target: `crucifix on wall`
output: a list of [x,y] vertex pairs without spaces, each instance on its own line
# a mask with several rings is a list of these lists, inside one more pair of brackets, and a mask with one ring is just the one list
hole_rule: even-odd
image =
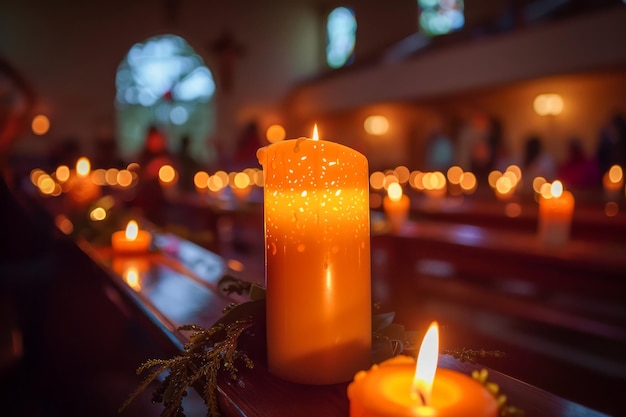
[[218,71],[220,87],[224,92],[228,92],[232,90],[234,82],[234,75],[237,58],[244,54],[244,49],[242,45],[238,43],[230,32],[225,31],[214,41],[209,44],[209,51],[217,56]]

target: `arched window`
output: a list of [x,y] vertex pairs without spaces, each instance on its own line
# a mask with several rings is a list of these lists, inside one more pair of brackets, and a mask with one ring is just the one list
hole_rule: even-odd
[[147,129],[151,125],[157,125],[167,135],[169,150],[176,151],[183,136],[190,137],[192,155],[200,161],[210,160],[213,156],[207,146],[207,137],[215,129],[213,100],[215,85],[212,74],[202,59],[189,45],[184,39],[175,35],[167,34],[150,38],[144,42],[133,45],[117,69],[116,82],[117,134],[122,155],[127,157],[139,153],[143,146]]
[[357,24],[353,10],[345,7],[337,7],[328,15],[327,26],[327,37],[326,56],[328,65],[333,68],[338,68],[350,63],[354,56],[354,52]]
[[435,36],[449,33],[462,28],[465,22],[464,13],[464,4],[463,0],[417,0],[418,6],[420,11],[419,26],[422,33],[428,36]]

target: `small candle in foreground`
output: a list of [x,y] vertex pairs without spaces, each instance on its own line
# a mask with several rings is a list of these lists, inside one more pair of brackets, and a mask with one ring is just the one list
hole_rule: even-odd
[[447,369],[437,369],[438,349],[438,332],[436,323],[432,324],[421,346],[417,362],[413,358],[406,356],[397,356],[372,367],[369,371],[361,371],[355,375],[354,380],[348,387],[347,393],[350,401],[350,417],[497,417],[498,407],[495,397],[483,386],[469,376]]
[[539,240],[543,245],[551,247],[558,247],[564,245],[569,239],[570,232],[575,202],[572,193],[568,191],[564,191],[561,181],[555,181],[549,188],[545,187],[539,199],[538,230]]
[[367,159],[357,151],[340,144],[316,139],[303,138],[277,142],[259,150],[257,155],[263,168],[265,180],[264,190],[267,338],[268,369],[271,373],[289,381],[308,384],[329,384],[349,381],[357,371],[371,365],[371,321],[369,179]]
[[137,253],[148,252],[151,244],[151,237],[150,233],[144,230],[140,230],[136,221],[134,220],[130,220],[127,225],[126,230],[114,232],[111,239],[112,247],[115,252],[124,253]]
[[409,199],[402,191],[402,187],[397,183],[391,183],[387,190],[388,195],[383,200],[383,208],[390,224],[391,228],[394,233],[399,233],[406,222],[408,217],[409,207],[410,204]]

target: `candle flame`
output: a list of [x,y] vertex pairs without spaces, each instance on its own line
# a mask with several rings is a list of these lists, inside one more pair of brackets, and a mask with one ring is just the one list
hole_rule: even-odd
[[562,195],[563,191],[563,186],[561,182],[557,180],[553,182],[550,188],[550,191],[553,198],[558,198]]
[[422,342],[417,359],[416,370],[412,388],[412,395],[421,400],[421,405],[426,406],[430,404],[431,393],[437,366],[439,345],[439,334],[437,322],[433,322],[426,333]]
[[319,140],[319,138],[317,124],[315,124],[314,127],[312,138],[314,140]]
[[128,222],[125,232],[125,235],[128,240],[132,240],[132,241],[136,240],[138,233],[138,225],[136,221],[132,220]]
[[388,188],[388,191],[387,189],[389,199],[393,201],[400,201],[402,197],[403,193],[402,188],[399,183],[391,183]]
[[139,273],[136,267],[131,266],[123,272],[123,277],[124,279],[130,287],[137,291],[141,290],[141,286],[139,278]]
[[618,183],[622,181],[623,177],[623,171],[620,165],[614,165],[609,169],[608,174],[609,180],[613,183],[617,184]]
[[83,177],[87,176],[89,173],[91,168],[89,159],[85,157],[80,157],[82,158],[79,158],[76,164],[76,171],[78,175],[78,176]]

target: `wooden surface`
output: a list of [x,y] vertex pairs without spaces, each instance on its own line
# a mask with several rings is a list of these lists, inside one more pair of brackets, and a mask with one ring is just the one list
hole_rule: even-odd
[[[146,315],[157,330],[164,333],[171,342],[179,348],[185,341],[185,335],[177,331],[176,327],[182,324],[197,324],[201,326],[210,326],[220,317],[222,308],[234,301],[242,301],[221,295],[216,287],[217,281],[228,268],[220,257],[172,235],[159,235],[155,242],[161,253],[153,253],[145,257],[150,266],[141,272],[141,286],[133,289],[123,277],[125,273],[114,271],[113,266],[115,257],[106,249],[97,250],[84,243],[82,247],[96,262],[108,271],[110,278],[121,291],[126,294],[126,300],[135,304]],[[245,339],[243,348],[250,352],[255,362],[254,370],[241,370],[240,378],[235,381],[224,379],[220,382],[220,399],[222,407],[229,416],[312,416],[348,416],[347,383],[328,386],[308,386],[288,383],[272,376],[265,368],[264,340],[261,327],[256,334]],[[500,384],[509,398],[509,403],[527,410],[527,415],[538,417],[603,416],[601,414],[499,373],[492,371],[490,379]],[[442,356],[441,366],[469,372],[470,366],[456,361],[450,357]]]

